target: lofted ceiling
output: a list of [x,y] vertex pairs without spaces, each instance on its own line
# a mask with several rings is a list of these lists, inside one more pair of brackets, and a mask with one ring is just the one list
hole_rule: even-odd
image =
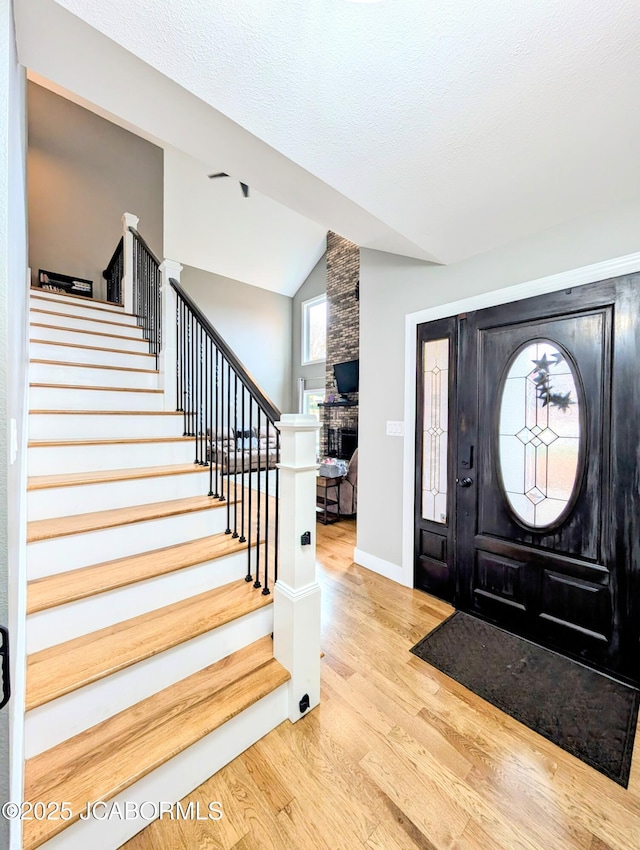
[[326,230],[295,212],[250,188],[248,198],[244,197],[238,181],[233,177],[211,181],[208,177],[209,169],[202,163],[176,149],[164,148],[164,249],[167,257],[176,258],[182,263],[292,297],[326,250]]
[[[244,133],[243,144],[230,145],[228,160],[216,158],[216,170],[225,170],[306,217],[365,246],[442,262],[454,262],[576,217],[640,196],[640,17],[637,0],[385,0],[373,4],[340,0],[115,0],[48,0],[48,6],[68,10],[140,61],[213,110],[232,136]],[[30,25],[24,22],[19,43],[47,76],[46,59],[29,49]],[[192,137],[170,143],[210,163]],[[19,7],[44,9],[47,0],[20,0]],[[117,115],[127,111],[113,96],[106,109]]]

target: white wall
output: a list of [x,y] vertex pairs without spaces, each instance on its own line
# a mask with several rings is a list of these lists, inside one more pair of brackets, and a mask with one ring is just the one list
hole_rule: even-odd
[[211,167],[173,148],[166,148],[165,153],[164,178],[165,213],[164,222],[165,255],[182,263],[255,286],[292,296],[310,272],[324,251],[326,239],[326,229],[251,188],[249,198],[243,196],[238,180],[234,177],[209,179],[208,174],[228,170],[225,160],[220,157],[217,167]]
[[[0,466],[0,624],[9,625],[11,639],[13,695],[9,707],[0,712],[0,799],[21,799],[22,787],[24,692],[24,637],[26,578],[25,569],[26,527],[26,441],[27,289],[26,157],[25,76],[17,61],[13,24],[12,2],[0,4],[0,455],[5,459]],[[0,817],[0,847],[9,847],[9,822]],[[18,821],[12,821],[11,847],[18,850],[20,843],[20,827]],[[15,421],[15,452],[11,453],[11,420]],[[9,756],[7,752],[8,733],[11,741]]]
[[413,511],[413,504],[403,504],[403,439],[386,436],[386,421],[404,419],[405,314],[639,251],[640,247],[640,203],[622,205],[605,213],[579,219],[460,263],[447,266],[434,266],[411,259],[369,250],[361,250],[360,289],[360,383],[358,557],[360,564],[397,576],[402,558],[402,512]]
[[28,131],[29,257],[34,284],[40,268],[93,280],[95,297],[105,299],[107,286],[102,275],[122,234],[121,216],[126,210],[140,217],[140,231],[157,256],[163,256],[163,149],[40,86],[28,83]]
[[302,365],[302,303],[326,292],[327,280],[326,251],[292,299],[292,377],[291,400],[294,408],[298,401],[298,383],[300,378],[304,378],[308,383],[307,389],[324,389],[325,381],[325,360],[309,365]]
[[291,298],[185,265],[181,275],[181,284],[211,322],[264,392],[282,412],[291,412]]

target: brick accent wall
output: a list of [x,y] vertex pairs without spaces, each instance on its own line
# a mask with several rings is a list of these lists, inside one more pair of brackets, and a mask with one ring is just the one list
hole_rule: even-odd
[[[328,232],[327,237],[327,252],[326,256],[327,270],[327,348],[325,386],[325,400],[331,394],[337,394],[333,371],[334,364],[359,358],[359,302],[356,298],[356,286],[358,285],[360,264],[359,247],[355,244],[333,232]],[[341,409],[324,409],[324,422],[330,427],[357,428],[358,407]],[[323,455],[327,453],[327,429],[323,427],[321,451]],[[350,401],[358,401],[358,393],[347,394]]]

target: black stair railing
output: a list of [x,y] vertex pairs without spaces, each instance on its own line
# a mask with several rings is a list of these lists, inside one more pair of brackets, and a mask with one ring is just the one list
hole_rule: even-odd
[[161,332],[161,282],[160,261],[149,247],[143,237],[132,227],[128,227],[133,237],[133,308],[136,315],[138,326],[142,329],[144,338],[149,342],[149,352],[155,355],[157,365],[162,343]]
[[[162,342],[161,333],[161,277],[160,266],[161,262],[135,228],[129,226],[128,230],[132,235],[133,311],[137,318],[137,324],[142,329],[144,339],[148,341],[150,353],[155,355],[157,368]],[[107,267],[103,272],[103,276],[107,282],[107,300],[113,303],[123,304],[123,295],[125,260],[124,256],[125,240],[122,236]]]
[[122,236],[106,268],[103,272],[103,277],[106,281],[107,289],[107,301],[117,304],[122,304],[122,282],[124,274],[124,240]]
[[170,283],[176,293],[177,368],[176,373],[178,409],[183,413],[184,434],[194,437],[196,463],[209,468],[209,495],[226,503],[226,533],[247,546],[247,572],[244,579],[267,595],[278,574],[279,487],[280,435],[274,423],[280,419],[280,412],[264,393],[214,327],[177,281],[171,279]]

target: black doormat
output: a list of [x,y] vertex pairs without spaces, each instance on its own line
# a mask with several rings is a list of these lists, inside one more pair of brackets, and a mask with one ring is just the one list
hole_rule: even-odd
[[410,651],[443,672],[476,694],[624,787],[628,785],[640,694],[638,690],[463,612],[456,612],[415,645]]

